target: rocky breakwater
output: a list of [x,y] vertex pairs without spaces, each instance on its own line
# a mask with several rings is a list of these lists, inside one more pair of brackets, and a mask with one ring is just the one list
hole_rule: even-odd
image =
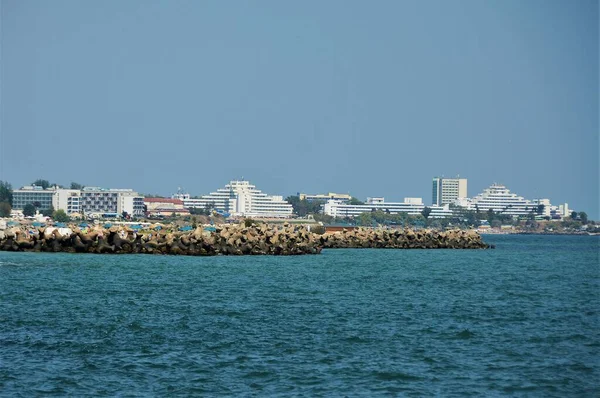
[[482,241],[481,236],[474,231],[454,230],[447,231],[399,229],[390,230],[384,229],[368,229],[360,228],[348,231],[346,230],[334,233],[326,234],[323,243],[323,248],[381,248],[404,249],[476,249],[493,248]]
[[362,228],[320,235],[311,232],[305,226],[291,226],[287,224],[278,227],[270,225],[263,224],[246,227],[239,225],[227,225],[205,228],[199,227],[194,230],[184,232],[159,226],[142,230],[138,230],[123,226],[83,228],[73,225],[63,228],[21,226],[0,230],[0,250],[7,251],[88,253],[133,253],[212,256],[213,255],[286,255],[319,254],[323,248],[381,248],[404,249],[480,249],[489,247],[476,232],[456,230],[446,231],[399,229],[395,230]]
[[292,227],[288,225],[278,228],[266,225],[245,227],[240,225],[226,225],[208,229],[200,227],[188,232],[172,231],[165,228],[153,228],[145,230],[136,230],[123,226],[85,228],[81,229],[74,225],[70,225],[66,228],[44,227],[36,228],[20,226],[0,231],[0,251],[93,253],[133,253],[211,256],[212,255],[286,255],[319,254],[322,248],[321,239],[304,227]]

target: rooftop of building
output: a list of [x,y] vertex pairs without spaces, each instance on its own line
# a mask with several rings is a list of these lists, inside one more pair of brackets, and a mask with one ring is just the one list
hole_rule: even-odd
[[181,199],[163,198],[146,198],[148,197],[144,198],[144,202],[151,203],[169,203],[174,204],[183,205],[183,201]]

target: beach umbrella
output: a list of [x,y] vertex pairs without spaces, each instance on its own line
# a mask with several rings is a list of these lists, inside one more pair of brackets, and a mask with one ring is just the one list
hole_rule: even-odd
[[15,221],[9,221],[8,223],[7,221],[7,226],[19,226],[20,224],[19,222]]
[[53,225],[56,227],[61,228],[65,228],[66,226],[66,224],[62,222],[58,222]]
[[204,230],[210,232],[216,232],[216,228],[211,226],[207,227],[205,227]]
[[190,231],[194,229],[191,226],[187,225],[185,226],[183,226],[179,228],[179,231]]
[[86,223],[80,223],[79,226],[81,228],[87,228],[89,225]]
[[38,222],[34,222],[33,221],[32,226],[36,227],[40,227],[45,225],[44,223]]
[[133,225],[129,226],[132,227],[130,228],[134,230],[138,230],[142,229],[141,225],[139,225],[135,224],[137,225]]
[[110,223],[105,223],[103,227],[106,229],[111,228],[112,226],[112,224]]

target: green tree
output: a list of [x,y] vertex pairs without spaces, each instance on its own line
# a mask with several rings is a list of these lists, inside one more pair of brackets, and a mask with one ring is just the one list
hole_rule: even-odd
[[372,226],[373,224],[373,218],[371,214],[372,213],[366,212],[365,213],[361,213],[358,218],[359,225],[364,226]]
[[310,214],[319,214],[321,210],[321,205],[325,202],[316,200],[314,201],[308,201],[305,199],[300,200],[299,196],[295,195],[296,196],[288,196],[285,200],[292,205],[294,214],[300,217],[303,217]]
[[588,216],[586,212],[579,212],[579,217],[581,221],[584,225],[588,223]]
[[380,224],[381,224],[385,223],[388,219],[387,215],[381,210],[371,211],[371,216],[374,221]]
[[322,222],[325,224],[330,224],[334,221],[334,217],[328,215],[322,214],[315,214],[314,216],[314,220],[318,222]]
[[578,218],[578,213],[574,211],[571,213],[571,217],[574,221],[575,220]]
[[30,217],[35,215],[35,211],[36,211],[35,207],[31,204],[26,204],[23,209],[23,215],[26,216]]
[[0,202],[0,217],[9,217],[11,213],[12,208],[10,203],[8,202]]
[[365,202],[361,201],[355,197],[352,197],[348,203],[351,205],[364,205],[364,203]]
[[442,221],[439,219],[432,219],[431,224],[430,222],[429,227],[436,229],[442,229],[443,227]]
[[[53,206],[52,205],[47,209],[41,209],[40,211],[44,217],[53,217],[54,211],[55,210]],[[40,209],[39,208],[39,206],[36,206],[36,208]],[[35,204],[33,205],[35,206]]]
[[539,204],[537,207],[537,214],[541,215],[542,214],[543,214],[545,209],[545,205],[543,204]]
[[0,202],[7,202],[8,204],[12,206],[13,201],[12,186],[7,182],[1,181],[0,179]]
[[47,180],[42,179],[38,179],[32,183],[32,185],[39,186],[43,188],[43,189],[47,189],[50,185],[49,181]]
[[204,215],[205,213],[204,209],[202,208],[191,207],[190,209],[189,207],[190,214],[195,215]]
[[425,219],[429,219],[428,218],[432,210],[429,207],[425,206],[421,213]]
[[426,225],[426,219],[420,214],[416,215],[408,215],[408,217],[409,217],[407,221],[413,226],[418,227],[422,227]]
[[85,185],[74,182],[71,182],[70,187],[70,189],[76,190],[80,190],[83,189],[84,186]]
[[52,213],[52,219],[58,222],[68,222],[70,219],[70,217],[66,214],[64,210],[60,209],[58,209]]
[[491,226],[492,221],[495,219],[495,214],[494,210],[490,208],[487,213],[487,219]]

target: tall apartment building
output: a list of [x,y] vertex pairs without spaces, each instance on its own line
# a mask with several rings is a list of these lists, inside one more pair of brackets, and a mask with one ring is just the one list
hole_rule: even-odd
[[440,206],[453,203],[459,198],[467,198],[467,179],[463,178],[451,178],[435,177],[433,179],[432,200],[432,204],[435,205]]

